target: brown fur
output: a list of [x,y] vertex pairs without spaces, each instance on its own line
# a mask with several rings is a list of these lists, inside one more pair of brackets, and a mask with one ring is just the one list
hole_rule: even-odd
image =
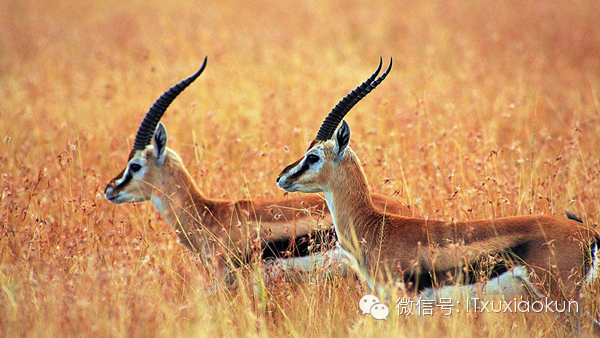
[[[178,230],[179,240],[191,250],[201,253],[210,260],[220,256],[216,263],[222,265],[225,260],[230,259],[237,263],[241,261],[260,245],[260,241],[271,241],[305,236],[320,228],[331,228],[333,223],[323,197],[318,195],[306,195],[275,200],[240,200],[236,201],[211,199],[204,196],[193,180],[176,153],[168,147],[165,163],[157,168],[152,145],[143,151],[133,152],[130,157],[140,156],[145,158],[147,171],[142,180],[132,179],[123,187],[116,187],[115,182],[123,176],[124,170],[107,185],[107,194],[120,192],[138,196],[138,201],[151,200],[163,207],[161,211],[171,226]],[[394,199],[381,195],[373,194],[373,201],[378,208],[394,213],[411,213],[415,211]]]
[[418,291],[416,277],[425,276],[433,278],[433,287],[456,281],[454,274],[463,272],[465,267],[479,266],[493,255],[500,254],[504,256],[508,264],[523,264],[534,272],[533,285],[548,296],[578,298],[590,261],[590,244],[600,241],[600,237],[595,230],[576,221],[551,215],[534,215],[462,222],[448,222],[414,218],[382,212],[376,209],[370,197],[369,187],[359,159],[349,146],[342,160],[334,161],[334,141],[313,142],[312,147],[322,147],[323,164],[319,171],[307,171],[301,175],[289,175],[290,170],[301,164],[302,160],[285,168],[279,176],[280,186],[291,191],[323,191],[330,207],[334,211],[335,227],[341,247],[359,265],[354,268],[377,287],[399,280],[406,282],[409,290]]

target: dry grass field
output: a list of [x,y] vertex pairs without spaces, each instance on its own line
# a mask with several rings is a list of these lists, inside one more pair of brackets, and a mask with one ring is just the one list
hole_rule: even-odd
[[[136,337],[241,336],[476,337],[533,337],[573,335],[555,315],[454,313],[448,317],[436,310],[432,316],[398,316],[393,303],[388,321],[378,321],[360,312],[357,305],[367,286],[353,277],[259,285],[259,264],[251,265],[239,288],[208,293],[202,262],[177,242],[175,233],[149,203],[112,205],[103,196],[105,184],[125,166],[135,133],[147,109],[167,88],[196,71],[208,55],[208,69],[172,105],[163,118],[169,134],[169,146],[178,152],[205,195],[216,198],[273,198],[285,195],[274,183],[281,168],[302,155],[330,108],[375,70],[379,57],[395,59],[391,75],[347,116],[353,132],[351,144],[362,160],[373,190],[419,207],[424,217],[462,220],[541,213],[562,215],[568,209],[592,226],[600,221],[600,8],[595,0],[570,2],[512,1],[488,2],[474,1],[252,1],[69,1],[0,1],[0,337]],[[600,286],[587,290],[588,312],[600,319]],[[577,335],[590,334],[585,324]]]

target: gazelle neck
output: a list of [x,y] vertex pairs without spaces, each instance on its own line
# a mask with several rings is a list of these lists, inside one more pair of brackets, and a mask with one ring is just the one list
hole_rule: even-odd
[[372,203],[370,189],[360,161],[354,152],[348,147],[345,156],[341,163],[334,164],[336,167],[333,171],[328,185],[323,189],[326,201],[332,215],[335,228],[342,244],[348,245],[353,238],[355,238],[360,241],[371,233],[375,232],[381,225],[371,221],[379,213]]
[[165,176],[170,178],[162,182],[157,182],[154,187],[151,199],[154,205],[173,228],[177,230],[181,241],[189,248],[193,250],[201,247],[199,241],[202,236],[198,236],[201,229],[203,215],[209,206],[211,201],[205,198],[185,168],[182,163],[169,163],[168,171],[171,171]]

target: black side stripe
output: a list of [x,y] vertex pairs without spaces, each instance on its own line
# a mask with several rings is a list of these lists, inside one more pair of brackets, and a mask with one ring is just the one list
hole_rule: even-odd
[[334,228],[329,229],[315,231],[311,234],[294,238],[287,238],[274,241],[267,241],[262,244],[261,255],[262,260],[279,258],[300,257],[308,256],[317,252],[321,252],[329,249],[337,239]]

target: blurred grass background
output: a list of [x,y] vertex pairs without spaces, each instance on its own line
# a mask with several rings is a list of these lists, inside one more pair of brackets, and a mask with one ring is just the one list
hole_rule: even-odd
[[[274,184],[280,169],[303,154],[323,118],[340,99],[373,72],[380,56],[394,58],[394,67],[388,79],[346,117],[353,131],[351,144],[361,158],[373,190],[420,207],[425,217],[462,220],[540,213],[562,214],[568,209],[592,225],[600,218],[598,199],[600,102],[600,7],[596,1],[561,2],[397,1],[202,1],[1,1],[0,11],[0,335],[5,336],[284,336],[415,336],[559,336],[567,334],[553,316],[501,315],[480,316],[466,315],[398,318],[393,307],[386,323],[361,316],[357,306],[366,286],[353,278],[305,283],[281,283],[256,294],[252,285],[235,290],[206,294],[201,262],[176,242],[175,234],[150,204],[114,206],[103,198],[104,185],[124,167],[139,123],[154,100],[172,85],[196,71],[207,54],[208,67],[202,76],[175,101],[163,119],[169,133],[169,146],[178,151],[206,196],[217,198],[275,198],[284,195]],[[590,312],[599,319],[598,286],[590,290]]]

